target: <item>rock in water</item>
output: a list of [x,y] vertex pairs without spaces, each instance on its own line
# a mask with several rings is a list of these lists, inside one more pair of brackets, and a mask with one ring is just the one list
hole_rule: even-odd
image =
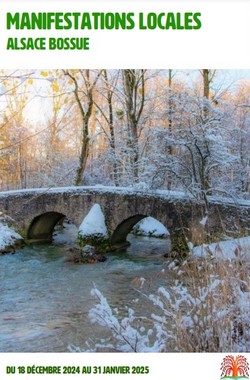
[[70,262],[88,264],[93,264],[98,262],[102,262],[106,261],[107,258],[101,253],[96,252],[96,251],[95,247],[88,245],[85,246],[81,248],[77,247],[75,247],[69,248],[68,251],[70,255],[68,260],[66,261]]

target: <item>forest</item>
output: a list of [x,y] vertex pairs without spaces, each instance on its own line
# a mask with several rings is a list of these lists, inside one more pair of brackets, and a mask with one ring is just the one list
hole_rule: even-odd
[[177,190],[189,192],[198,199],[203,199],[208,195],[222,195],[249,199],[250,185],[250,80],[245,78],[230,83],[221,79],[223,70],[202,69],[198,70],[151,70],[141,69],[101,70],[75,69],[59,70],[1,70],[0,77],[1,109],[0,133],[0,190],[27,188],[79,185],[135,186],[142,190],[157,189]]
[[[248,208],[250,197],[250,76],[248,70],[242,71],[236,79],[234,70],[199,69],[195,70],[97,69],[17,70],[0,71],[0,191],[31,188],[45,188],[44,193],[51,188],[65,186],[97,186],[120,187],[140,191],[184,192],[204,204],[211,197],[224,197],[234,201],[241,200]],[[163,256],[158,245],[152,249],[149,240],[131,244],[131,251],[112,254],[107,259],[108,265],[72,265],[62,259],[67,253],[67,246],[53,245],[26,247],[17,251],[17,255],[2,255],[4,301],[7,305],[3,320],[9,335],[0,337],[5,351],[28,350],[36,352],[54,351],[93,352],[100,351],[153,352],[250,352],[249,305],[249,236],[230,239],[226,228],[222,241],[198,247],[189,241],[186,257]],[[84,302],[89,299],[89,282],[94,285],[90,293],[96,304]],[[11,314],[16,312],[24,316],[17,324]],[[36,284],[35,295],[31,302],[30,283]],[[56,300],[59,292],[63,300],[57,303],[51,302],[50,293]],[[3,225],[0,234],[4,242],[7,226]],[[16,339],[15,330],[24,331],[21,339]],[[204,227],[207,219],[203,217],[198,223]],[[9,314],[9,299],[12,301]]]

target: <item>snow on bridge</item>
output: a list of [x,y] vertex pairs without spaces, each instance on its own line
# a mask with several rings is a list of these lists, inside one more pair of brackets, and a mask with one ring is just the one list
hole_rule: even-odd
[[127,235],[136,223],[149,215],[161,222],[169,230],[173,245],[177,247],[175,241],[192,241],[195,245],[207,241],[207,233],[218,236],[225,233],[234,237],[249,232],[250,210],[250,202],[242,200],[236,204],[232,198],[210,198],[206,215],[205,203],[198,201],[189,195],[184,193],[174,191],[145,191],[132,188],[119,188],[100,186],[93,187],[69,187],[45,189],[27,189],[0,193],[0,210],[14,219],[16,227],[29,239],[39,241],[50,241],[55,227],[59,220],[66,217],[78,226],[94,204],[99,204],[103,212],[108,229],[111,245],[114,247],[125,244]]

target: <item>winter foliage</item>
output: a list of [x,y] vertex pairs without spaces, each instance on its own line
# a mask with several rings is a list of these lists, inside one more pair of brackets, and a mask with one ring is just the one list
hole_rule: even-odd
[[[216,79],[218,70],[205,69],[189,71],[132,69],[108,70],[73,69],[59,70],[2,70],[0,74],[1,103],[0,112],[0,191],[33,188],[50,188],[64,186],[115,186],[118,191],[148,191],[194,197],[207,204],[209,197],[225,197],[233,202],[240,200],[247,202],[250,198],[250,80],[239,81],[230,87]],[[127,316],[110,306],[105,296],[94,286],[91,293],[97,302],[89,312],[90,322],[99,324],[109,332],[109,337],[94,345],[89,342],[86,348],[70,346],[71,351],[96,351],[100,350],[130,352],[201,352],[250,351],[249,312],[250,308],[249,257],[249,237],[235,242],[231,240],[196,248],[189,242],[191,254],[182,264],[173,262],[169,264],[176,276],[175,284],[169,287],[164,284],[154,293],[147,286],[147,279],[140,279],[137,289],[140,300],[150,303],[150,315],[139,315],[131,308],[126,308]],[[95,204],[80,226],[78,236],[83,239],[91,235],[107,239],[108,233],[100,206]],[[248,376],[248,369],[240,354],[235,359],[228,355],[222,365],[222,376],[234,375]],[[6,224],[0,222],[0,251],[21,238]],[[145,219],[139,225],[148,235],[167,235],[166,229]],[[199,223],[206,227],[207,221],[205,214]],[[224,260],[218,261],[218,255]]]
[[121,186],[133,186],[138,189],[165,189],[186,191],[198,198],[205,199],[209,194],[249,198],[250,174],[249,170],[250,116],[249,80],[239,81],[232,87],[228,87],[217,79],[223,71],[206,69],[189,71],[167,70],[73,70],[65,70],[1,72],[2,85],[0,157],[1,166],[0,187],[3,190],[22,188],[74,185],[92,185],[99,184]]
[[[79,351],[84,350],[96,351],[101,350],[128,352],[222,352],[229,351],[248,352],[250,348],[250,336],[249,313],[250,303],[249,260],[245,261],[244,252],[233,259],[217,258],[209,256],[205,259],[188,259],[180,265],[175,265],[173,261],[169,266],[176,274],[178,278],[173,286],[160,286],[156,293],[151,294],[147,286],[147,280],[138,281],[138,294],[141,299],[140,302],[149,302],[151,312],[147,315],[140,315],[134,310],[127,308],[127,316],[120,316],[119,310],[111,308],[107,300],[95,286],[90,293],[96,299],[96,303],[89,312],[89,317],[92,323],[96,323],[106,328],[111,333],[108,339],[87,348],[78,348]],[[241,361],[238,357],[239,369]],[[70,347],[75,351],[77,348]]]

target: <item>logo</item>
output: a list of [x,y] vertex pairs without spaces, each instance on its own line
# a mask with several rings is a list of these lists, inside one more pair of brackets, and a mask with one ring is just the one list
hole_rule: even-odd
[[249,364],[246,358],[242,355],[238,355],[235,357],[232,355],[227,355],[223,360],[221,366],[221,380],[226,379],[249,379]]

